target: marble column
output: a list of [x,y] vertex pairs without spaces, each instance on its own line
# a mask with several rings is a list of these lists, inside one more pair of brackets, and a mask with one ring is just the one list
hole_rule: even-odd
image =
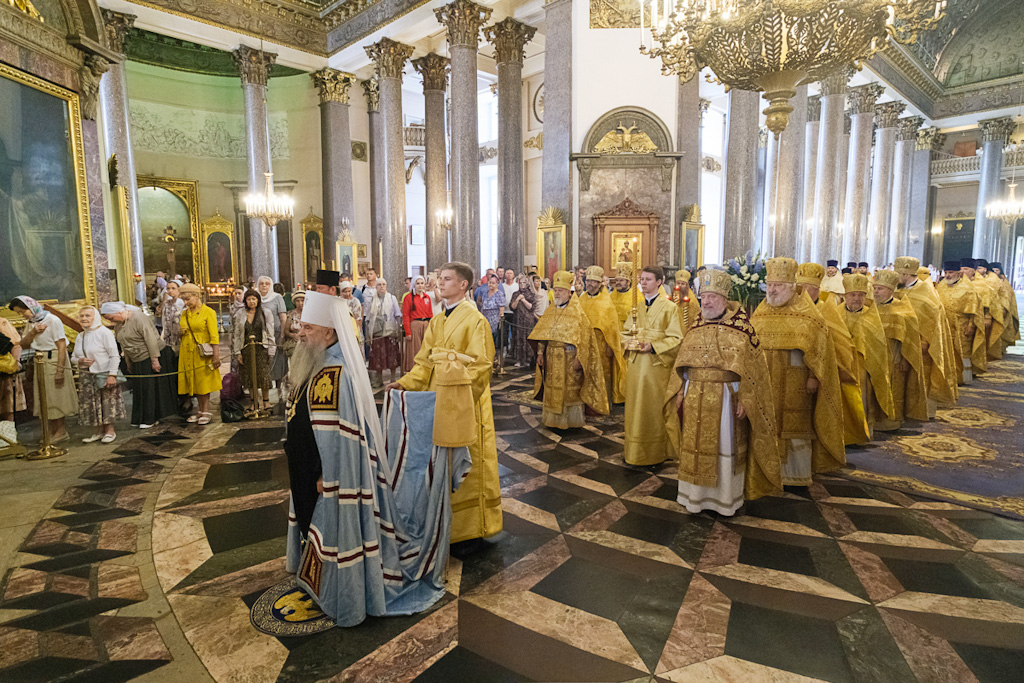
[[869,184],[864,182],[871,164],[872,138],[876,100],[884,91],[884,87],[876,82],[848,89],[848,101],[850,108],[851,129],[846,178],[847,185],[845,197],[843,243],[840,261],[844,264],[848,261],[861,259],[866,232],[865,209],[869,195]]
[[101,157],[100,140],[101,132],[97,121],[99,109],[99,88],[102,77],[109,70],[110,62],[107,58],[98,54],[87,52],[79,70],[80,90],[80,105],[83,159],[85,167],[90,233],[90,241],[83,245],[92,256],[86,259],[86,277],[94,282],[97,302],[111,300],[110,262],[107,238],[106,215],[103,199],[103,177],[108,174],[107,160]]
[[552,124],[545,127],[542,163],[541,211],[552,207],[562,212],[568,229],[566,254],[570,265],[576,261],[576,237],[574,232],[572,178],[570,156],[573,150],[572,107],[573,28],[573,0],[549,0],[544,6],[545,25],[544,86],[544,118]]
[[852,121],[848,110],[845,110],[844,117],[843,134],[841,138],[838,150],[835,193],[836,191],[836,221],[837,229],[835,234],[834,249],[832,258],[839,259],[841,255],[846,224],[845,217],[845,199],[847,187],[847,177],[850,141],[852,128]]
[[925,120],[921,117],[906,117],[898,121],[893,167],[893,188],[885,264],[893,263],[896,257],[906,254],[908,239],[908,224],[911,195],[912,169],[913,156],[916,143],[917,131]]
[[673,225],[674,239],[671,246],[673,258],[668,261],[675,262],[674,256],[680,254],[679,250],[682,241],[678,233],[686,208],[691,205],[700,204],[701,144],[701,127],[702,115],[699,93],[699,79],[693,78],[686,82],[677,84],[677,120],[676,141],[677,151],[683,154],[676,167],[675,218]]
[[803,175],[804,197],[802,217],[798,232],[797,247],[794,258],[799,261],[806,261],[810,258],[812,239],[811,229],[813,225],[815,212],[817,162],[818,151],[821,107],[821,97],[816,95],[808,98],[807,103],[807,121],[805,131],[805,142]]
[[426,252],[428,269],[438,268],[449,261],[448,231],[442,225],[437,212],[448,209],[448,192],[446,136],[446,94],[450,60],[435,53],[430,53],[423,57],[412,61],[413,66],[423,77],[425,108],[425,165],[424,170],[426,194]]
[[723,256],[726,260],[755,247],[757,170],[759,143],[759,101],[757,92],[732,89],[728,96],[729,100],[726,133],[724,205],[723,216]]
[[866,243],[866,250],[858,260],[866,260],[871,268],[884,265],[892,195],[891,190],[893,183],[893,168],[898,120],[907,105],[903,102],[896,101],[875,105],[875,121],[877,128],[877,135],[872,166],[872,174]]
[[1003,161],[1003,149],[1016,125],[1010,117],[981,120],[979,124],[983,138],[981,161],[981,175],[977,202],[973,252],[973,257],[989,260],[999,260],[996,256],[999,234],[1003,227],[1001,219],[989,219],[985,217],[987,204],[1003,197],[1001,177]]
[[495,47],[495,58],[498,75],[498,176],[497,183],[499,199],[498,251],[498,264],[520,270],[524,261],[525,203],[522,128],[522,74],[525,44],[531,41],[537,29],[508,17],[500,22],[484,28],[485,39]]
[[[793,100],[794,110],[790,115],[790,123],[780,136],[778,142],[778,152],[777,175],[774,181],[774,219],[769,241],[764,246],[769,255],[793,257],[796,252],[801,210],[804,167],[805,134],[808,112],[806,91],[807,85],[799,86]],[[768,140],[771,146],[773,137]]]
[[[310,75],[319,92],[320,104],[322,164],[322,184],[324,223],[324,262],[334,264],[336,257],[336,245],[341,235],[342,219],[353,219],[354,209],[349,99],[349,89],[356,79],[353,75],[329,68],[324,68]],[[358,272],[349,274],[356,278]]]
[[380,113],[380,94],[378,77],[376,75],[361,83],[367,104],[368,122],[370,181],[370,242],[369,247],[371,263],[377,274],[381,272],[382,265],[380,259],[380,239],[386,232],[386,227],[381,226],[385,215],[382,208],[386,203],[386,184],[384,178],[386,163],[383,155],[384,145],[383,137],[384,129]]
[[781,142],[781,136],[768,135],[765,156],[765,170],[761,238],[757,247],[763,254],[771,254],[775,238],[777,199],[778,194],[776,183],[778,178]]
[[382,273],[394,292],[399,292],[405,277],[409,276],[408,259],[408,228],[406,223],[404,134],[402,111],[402,81],[404,66],[415,48],[383,37],[379,42],[364,47],[367,54],[374,63],[380,91],[380,125],[383,130],[381,155],[384,203],[378,207],[378,216],[383,232],[379,232],[383,261],[381,265]]
[[814,209],[812,231],[812,246],[810,260],[819,263],[838,256],[837,237],[837,181],[839,150],[842,138],[846,95],[846,84],[850,74],[844,70],[821,81],[821,114],[817,152]]
[[766,195],[768,168],[768,141],[771,136],[767,126],[760,126],[758,134],[757,169],[754,206],[755,216],[754,238],[749,248],[758,251],[763,243],[767,217],[765,213],[766,205],[764,199]]
[[[130,268],[131,274],[145,274],[142,237],[137,204],[137,173],[131,140],[125,65],[123,60],[110,63],[108,72],[102,76],[99,86],[99,94],[106,153],[117,158],[118,183],[127,189],[127,213],[129,225],[125,231],[129,238],[129,244],[123,246],[129,256],[129,263],[118,263],[118,268]],[[104,9],[102,13],[110,48],[122,56],[125,52],[125,44],[136,17]],[[133,293],[120,292],[121,297],[128,303],[138,305],[148,312],[148,307],[144,281],[134,284]]]
[[929,211],[931,203],[930,166],[934,152],[941,150],[947,137],[937,127],[919,129],[916,134],[915,149],[913,153],[911,176],[911,187],[908,220],[908,243],[906,254],[920,259],[922,263],[926,263],[925,253],[936,253],[930,249],[931,236]]
[[481,266],[480,236],[481,232],[479,186],[479,150],[477,53],[480,30],[493,11],[466,0],[455,1],[434,10],[437,20],[446,27],[451,56],[451,128],[452,164],[451,183],[453,215],[452,238],[453,259],[468,263],[476,272]]
[[[266,99],[267,83],[269,68],[276,60],[276,55],[242,45],[232,53],[241,81],[244,99],[248,169],[248,192],[261,194],[265,192],[266,180],[265,174],[271,172],[271,158],[268,115]],[[264,275],[271,277],[275,283],[279,280],[276,228],[267,226],[259,219],[249,218],[251,251],[252,257],[250,276],[253,280]]]

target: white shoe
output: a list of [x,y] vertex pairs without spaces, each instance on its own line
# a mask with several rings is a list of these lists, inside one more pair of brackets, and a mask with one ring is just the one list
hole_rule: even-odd
[[154,424],[140,424],[138,428],[142,430],[149,429],[155,426],[155,422]]
[[116,439],[116,433],[111,433],[103,436],[101,440],[103,444],[108,444],[112,442]]
[[87,444],[93,443],[100,440],[104,438],[104,435],[100,434],[95,434],[88,437],[82,439],[82,443]]

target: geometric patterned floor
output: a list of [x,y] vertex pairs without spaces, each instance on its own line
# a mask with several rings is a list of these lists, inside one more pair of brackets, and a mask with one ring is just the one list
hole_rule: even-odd
[[[172,428],[136,456],[168,457],[174,464],[160,490],[153,516],[151,550],[159,585],[188,641],[217,681],[303,681],[327,679],[362,681],[1020,681],[1024,665],[1024,524],[972,509],[833,477],[817,478],[811,487],[752,502],[740,518],[685,514],[675,502],[676,484],[673,467],[635,468],[622,462],[622,410],[583,429],[555,433],[540,426],[538,409],[498,398],[526,388],[533,378],[518,373],[494,384],[505,530],[496,538],[453,546],[446,597],[426,614],[393,618],[368,618],[361,626],[297,638],[277,638],[258,632],[249,623],[248,609],[264,590],[282,580],[288,488],[279,423],[219,425],[197,441],[178,440],[188,430]],[[105,552],[133,553],[128,541],[113,542],[119,514],[133,514],[130,495],[102,494],[84,484],[85,493],[69,494],[60,516],[78,514],[67,505],[99,505],[77,526],[44,519],[31,543],[56,557],[72,554],[92,564],[27,566],[8,572],[0,585],[1,609],[17,604],[35,612],[0,626],[0,679],[23,680],[29,671],[90,673],[106,666],[98,680],[124,680],[166,663],[158,636],[147,639],[144,623],[124,637],[102,616],[114,602],[139,598],[130,579],[110,578]],[[103,491],[127,491],[161,460],[143,460],[93,472],[93,481],[120,483]]]

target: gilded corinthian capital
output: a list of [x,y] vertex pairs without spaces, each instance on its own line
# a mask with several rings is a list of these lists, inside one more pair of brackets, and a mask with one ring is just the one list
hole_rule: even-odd
[[915,149],[918,151],[940,151],[947,138],[946,134],[940,133],[938,128],[934,127],[919,129],[916,134],[916,144]]
[[440,23],[446,26],[450,46],[462,46],[477,47],[481,27],[488,21],[492,13],[492,9],[481,6],[467,0],[455,0],[449,4],[434,10],[435,15]]
[[912,116],[899,119],[897,123],[898,127],[897,138],[898,141],[916,141],[918,129],[923,125],[924,121],[923,117],[917,116]]
[[875,105],[875,121],[877,128],[893,128],[897,126],[899,118],[906,108],[906,104],[899,101],[893,101]]
[[378,78],[402,78],[402,73],[406,62],[412,54],[414,47],[400,43],[385,37],[376,43],[364,47],[367,56],[374,62]]
[[231,52],[243,84],[266,86],[270,67],[276,60],[277,54],[269,53],[244,45]]
[[820,81],[820,94],[823,96],[840,95],[847,93],[847,83],[853,72],[844,68],[840,71],[825,78]]
[[375,112],[379,111],[380,98],[379,83],[376,76],[372,78],[361,82],[361,83],[367,103],[367,108],[369,112]]
[[108,45],[112,51],[122,54],[124,54],[127,37],[136,19],[136,15],[121,13],[106,9],[101,9],[102,16],[108,41]]
[[330,68],[324,68],[309,75],[318,89],[321,104],[329,102],[335,102],[348,105],[349,99],[349,89],[356,79],[353,75]]
[[508,63],[522,63],[525,57],[524,46],[534,38],[537,29],[517,21],[510,16],[500,22],[483,28],[484,38],[494,46],[496,51],[495,59],[497,64]]
[[981,120],[978,125],[982,132],[983,138],[983,142],[999,141],[1002,146],[1006,144],[1015,127],[1014,121],[1009,117],[1001,117],[992,119]]
[[450,67],[450,60],[432,52],[411,62],[416,71],[423,77],[424,91],[438,90],[443,91],[447,89],[447,80]]
[[849,89],[847,95],[851,115],[866,113],[874,113],[877,99],[884,93],[884,86],[878,83],[870,83],[865,85],[854,87]]

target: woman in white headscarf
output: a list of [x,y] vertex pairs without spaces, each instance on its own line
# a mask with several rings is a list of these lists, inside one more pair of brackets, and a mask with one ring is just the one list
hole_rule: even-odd
[[93,426],[95,430],[92,435],[83,439],[83,443],[92,443],[99,440],[106,444],[112,442],[116,437],[113,424],[115,420],[124,419],[126,415],[121,386],[117,380],[120,363],[120,356],[113,332],[103,326],[99,311],[90,305],[79,310],[78,319],[84,331],[78,335],[72,355],[72,361],[78,364],[80,370],[79,393],[79,424]]
[[[282,296],[273,290],[273,280],[267,276],[260,276],[257,281],[257,287],[262,299],[262,307],[274,322],[274,335],[276,344],[282,344],[282,332],[287,316],[287,305]],[[270,371],[270,376],[277,386],[279,399],[283,399],[285,395],[283,385],[287,376],[288,364],[287,354],[275,354]]]

